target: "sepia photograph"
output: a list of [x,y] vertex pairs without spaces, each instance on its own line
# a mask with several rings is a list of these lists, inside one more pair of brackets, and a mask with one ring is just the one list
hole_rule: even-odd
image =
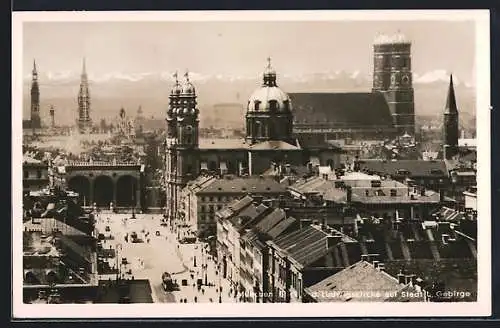
[[489,315],[491,301],[490,208],[490,84],[489,13],[485,11],[432,11],[104,12],[18,12],[13,14],[13,187],[13,308],[18,317],[195,317],[352,316]]

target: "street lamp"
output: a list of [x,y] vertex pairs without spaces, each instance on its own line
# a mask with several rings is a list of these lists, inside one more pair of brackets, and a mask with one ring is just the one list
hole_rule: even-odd
[[116,246],[116,252],[117,266],[117,270],[116,281],[118,282],[120,278],[121,272],[121,262],[119,258],[119,251],[123,250],[122,249],[122,244],[120,243],[119,242]]

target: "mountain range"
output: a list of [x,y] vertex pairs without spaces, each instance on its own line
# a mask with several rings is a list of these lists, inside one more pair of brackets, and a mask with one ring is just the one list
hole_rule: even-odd
[[[117,72],[95,75],[89,72],[89,80],[92,103],[91,114],[95,122],[103,118],[109,121],[118,115],[120,108],[124,107],[128,115],[134,117],[140,105],[146,117],[163,118],[168,105],[168,97],[174,80],[172,72],[150,72],[127,74]],[[225,103],[241,104],[242,109],[246,104],[247,99],[255,89],[261,86],[261,76],[244,76],[206,75],[194,72],[188,75],[197,89],[201,126],[215,125],[226,127],[243,127],[242,111],[228,113],[222,117],[214,109],[214,104]],[[48,114],[50,106],[54,106],[57,124],[65,125],[74,123],[77,113],[77,98],[80,77],[78,72],[62,71],[64,72],[39,72],[40,96],[42,120],[48,122]],[[373,77],[358,71],[324,71],[326,72],[297,75],[278,75],[278,84],[285,92],[370,92]],[[450,75],[443,69],[422,73],[414,73],[413,80],[415,92],[415,104],[417,116],[433,116],[441,114],[445,104]],[[470,118],[475,116],[475,88],[471,83],[463,81],[454,75],[455,90],[461,118]],[[31,75],[25,75],[23,81],[23,117],[28,119],[30,110],[30,89]]]

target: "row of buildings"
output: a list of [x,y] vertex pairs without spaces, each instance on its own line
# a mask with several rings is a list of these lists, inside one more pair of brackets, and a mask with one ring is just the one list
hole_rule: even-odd
[[216,249],[221,275],[232,282],[244,301],[253,302],[307,302],[372,300],[376,296],[366,294],[372,292],[382,292],[377,301],[409,301],[436,300],[436,290],[449,291],[459,287],[468,290],[469,294],[464,300],[474,300],[476,287],[476,213],[473,207],[462,212],[449,207],[449,200],[441,193],[419,187],[412,187],[391,179],[359,172],[349,172],[340,176],[315,176],[299,180],[276,197],[259,194],[243,196],[215,213],[217,222]]

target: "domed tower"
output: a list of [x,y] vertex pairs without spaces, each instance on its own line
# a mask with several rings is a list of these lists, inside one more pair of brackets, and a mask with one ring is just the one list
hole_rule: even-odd
[[199,166],[198,153],[198,139],[199,121],[195,86],[190,82],[188,73],[185,74],[185,80],[182,84],[178,82],[177,73],[175,73],[175,83],[170,94],[166,120],[167,126],[165,169],[165,174],[167,205],[167,219],[172,220],[178,219],[178,211],[180,203],[181,191],[184,186],[198,175]]
[[394,125],[399,135],[408,133],[415,136],[414,90],[412,84],[411,57],[411,42],[400,33],[394,36],[388,36],[382,35],[377,37],[373,45],[374,53],[374,57],[373,92],[380,92],[384,94],[389,106],[393,119]]
[[268,57],[268,64],[263,74],[263,82],[261,87],[253,92],[248,101],[246,117],[246,138],[249,143],[256,143],[271,140],[279,140],[287,142],[293,142],[292,132],[293,124],[292,106],[291,101],[288,95],[278,87],[276,80],[276,72],[271,65],[271,59]]

